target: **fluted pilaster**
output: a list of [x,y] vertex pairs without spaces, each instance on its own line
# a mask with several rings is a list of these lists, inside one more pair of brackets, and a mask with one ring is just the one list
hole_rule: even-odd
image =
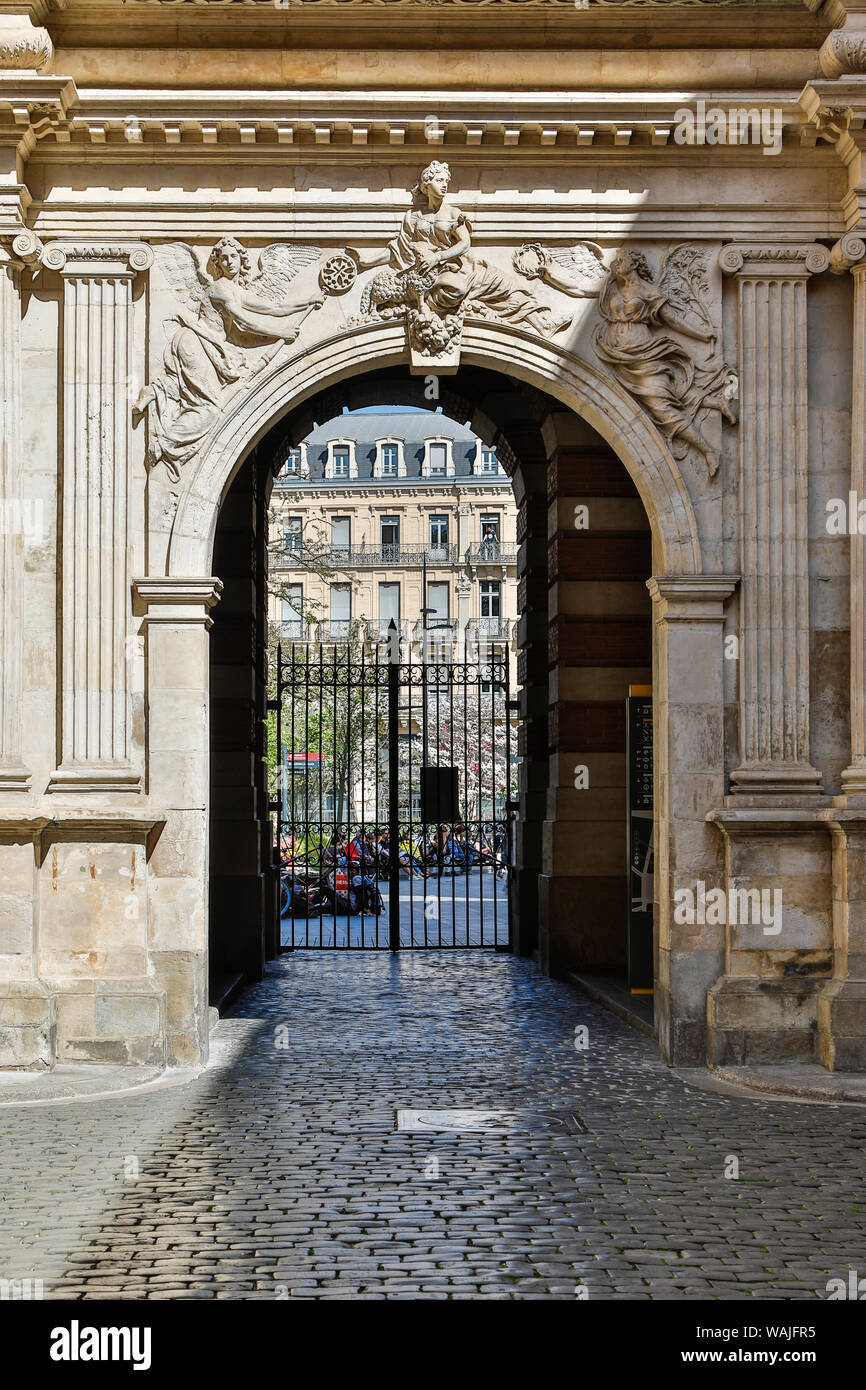
[[730,246],[721,251],[720,267],[737,281],[740,395],[739,458],[739,519],[741,584],[740,713],[740,764],[730,778],[735,794],[775,796],[821,792],[820,775],[810,763],[809,680],[807,346],[806,286],[811,275],[827,269],[830,253],[821,245]]
[[[855,524],[850,539],[850,715],[851,761],[842,774],[843,788],[848,795],[866,794],[866,651],[866,538]],[[847,233],[831,250],[831,270],[838,275],[850,270],[854,280],[850,490],[857,500],[866,496],[866,242],[859,233]]]
[[43,264],[63,276],[63,469],[61,565],[61,763],[49,786],[52,791],[138,790],[141,774],[131,764],[127,635],[130,621],[129,514],[131,455],[130,387],[132,350],[132,291],[135,275],[153,264],[150,248],[138,242],[124,245],[66,246],[54,244],[43,253]]
[[21,316],[20,277],[24,264],[34,258],[39,244],[32,232],[24,231],[9,239],[11,250],[0,245],[0,791],[28,790],[31,777],[22,760],[22,679],[24,527],[25,516],[22,469]]

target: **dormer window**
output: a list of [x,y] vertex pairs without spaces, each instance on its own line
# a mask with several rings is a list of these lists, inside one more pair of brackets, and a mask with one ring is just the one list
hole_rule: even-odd
[[357,477],[357,470],[354,441],[347,439],[329,440],[326,467],[326,478],[340,480],[346,480]]
[[392,437],[376,440],[375,476],[385,478],[396,478],[405,475],[405,471],[402,440]]
[[503,472],[495,450],[491,447],[484,444],[479,440],[476,444],[473,471],[476,475],[498,476]]
[[425,440],[424,469],[424,476],[435,477],[453,476],[454,470],[451,439],[446,437],[435,437]]
[[284,463],[279,473],[280,479],[301,478],[309,478],[309,468],[307,460],[307,445],[303,443],[292,448],[288,452]]

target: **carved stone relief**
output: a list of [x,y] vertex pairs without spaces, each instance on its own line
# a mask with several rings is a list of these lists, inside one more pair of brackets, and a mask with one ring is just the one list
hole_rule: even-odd
[[[717,352],[718,333],[708,311],[709,288],[704,253],[697,247],[681,244],[668,253],[656,281],[643,253],[629,249],[618,250],[599,298],[599,312],[602,319],[595,336],[596,351],[631,394],[635,396],[670,441],[675,457],[683,458],[691,446],[705,459],[710,478],[716,475],[720,461],[698,427],[699,417],[715,410],[733,425],[737,421],[730,402],[738,390],[736,375]],[[703,344],[703,352],[690,344]]]
[[202,272],[193,250],[181,242],[156,248],[156,258],[165,277],[184,304],[173,317],[177,326],[167,339],[163,357],[163,373],[142,389],[134,411],[147,414],[149,431],[147,457],[148,467],[162,462],[175,482],[221,413],[226,387],[250,378],[286,344],[294,341],[306,316],[324,303],[324,291],[305,297],[292,293],[291,283],[300,269],[318,261],[321,253],[315,248],[274,244],[261,251],[257,273],[253,272],[251,254],[233,237],[224,237],[216,244],[208,260],[208,272]]
[[[513,325],[549,338],[564,332],[573,322],[573,307],[555,301],[560,294],[576,300],[598,296],[605,279],[601,248],[592,243],[547,248],[534,241],[514,250],[509,268],[500,250],[482,257],[473,249],[470,219],[447,199],[450,170],[435,160],[422,173],[397,235],[385,248],[362,252],[350,247],[328,254],[314,247],[275,243],[260,251],[255,268],[252,255],[236,238],[223,237],[211,251],[205,271],[190,246],[175,242],[155,248],[156,263],[178,307],[165,317],[161,372],[142,389],[134,408],[147,417],[147,467],[161,464],[175,483],[235,394],[271,363],[283,346],[294,342],[312,313],[331,300],[335,311],[315,322],[322,335],[397,317],[405,322],[411,365],[415,371],[454,371],[458,365],[461,333],[467,315]],[[553,304],[536,294],[532,281],[553,290]],[[292,282],[303,273],[304,291]],[[345,296],[348,308],[336,307]]]
[[55,51],[48,31],[42,27],[35,27],[26,15],[0,15],[0,69],[28,70],[42,72],[49,68]]
[[[398,236],[380,253],[358,259],[364,270],[387,261],[388,268],[378,272],[365,286],[360,305],[360,322],[377,316],[387,318],[405,314],[413,366],[454,370],[459,358],[459,342],[466,314],[529,328],[547,338],[563,332],[571,323],[573,315],[554,311],[510,273],[472,251],[472,228],[467,216],[447,199],[450,174],[448,165],[435,159],[424,169],[413,191],[414,206],[405,213]],[[540,248],[521,248],[531,262],[531,277],[514,262],[522,279],[545,278],[552,260]]]

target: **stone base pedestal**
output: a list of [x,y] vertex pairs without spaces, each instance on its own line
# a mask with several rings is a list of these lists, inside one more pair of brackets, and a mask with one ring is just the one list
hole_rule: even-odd
[[827,981],[817,979],[723,976],[709,992],[707,999],[707,1061],[710,1066],[753,1065],[794,1061],[813,1062],[816,1058],[817,1016],[819,996]]
[[149,979],[59,981],[52,987],[56,994],[57,1034],[57,1061],[62,1062],[149,1065],[164,1066],[166,1061],[166,993]]
[[866,1072],[866,980],[834,980],[826,984],[817,1002],[817,1045],[818,1059],[828,1070],[838,1072]]
[[659,946],[656,954],[654,1007],[655,1028],[662,1060],[669,1066],[692,1067],[704,1066],[706,1057],[706,993],[713,981],[717,980],[721,966],[721,951],[710,948],[702,950],[696,942],[690,947],[672,950]]
[[0,988],[0,1069],[15,1070],[49,1070],[54,1067],[56,1058],[56,1002],[54,996],[40,981],[22,981],[18,982],[4,982]]

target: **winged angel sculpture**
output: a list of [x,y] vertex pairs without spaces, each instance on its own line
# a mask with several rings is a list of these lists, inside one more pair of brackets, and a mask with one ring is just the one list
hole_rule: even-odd
[[[624,247],[616,253],[598,303],[603,322],[596,331],[595,349],[671,441],[675,455],[682,458],[690,445],[706,460],[710,478],[717,473],[720,461],[696,425],[698,415],[717,410],[733,425],[737,420],[729,401],[736,391],[736,375],[717,353],[717,336],[704,301],[709,294],[705,261],[700,248],[683,244],[669,251],[656,284],[644,254]],[[685,344],[670,336],[665,329],[710,348],[699,362]]]
[[[290,284],[300,270],[319,261],[321,253],[315,248],[273,243],[261,252],[255,275],[249,252],[234,238],[224,236],[213,248],[204,274],[191,247],[175,242],[155,250],[166,279],[186,305],[164,322],[179,325],[168,339],[163,357],[164,373],[142,389],[134,408],[139,413],[147,412],[149,429],[147,460],[149,468],[162,461],[173,481],[178,481],[182,467],[191,459],[220,412],[225,388],[260,368],[283,344],[294,341],[307,314],[321,306],[326,296],[320,291],[308,298],[292,297]],[[265,349],[264,357],[250,349]]]

